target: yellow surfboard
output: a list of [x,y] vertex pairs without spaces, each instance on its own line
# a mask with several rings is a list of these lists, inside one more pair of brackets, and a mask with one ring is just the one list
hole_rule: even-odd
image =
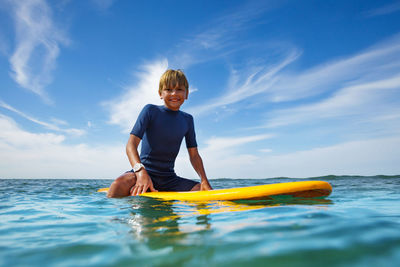
[[[140,195],[142,196],[167,200],[194,201],[207,201],[226,200],[230,201],[235,200],[250,200],[254,199],[256,200],[267,199],[274,196],[286,196],[310,198],[315,197],[327,197],[332,191],[332,187],[328,182],[322,181],[300,181],[298,182],[294,182],[271,184],[237,188],[221,189],[206,191],[174,192],[147,192]],[[107,192],[109,188],[102,188],[97,191],[100,192]]]

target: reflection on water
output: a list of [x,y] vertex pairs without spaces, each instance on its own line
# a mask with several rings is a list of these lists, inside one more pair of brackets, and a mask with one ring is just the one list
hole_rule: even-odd
[[178,244],[186,239],[189,234],[201,234],[211,230],[212,232],[212,220],[209,215],[226,213],[230,216],[235,216],[231,213],[238,213],[248,211],[264,209],[280,206],[305,205],[313,205],[325,210],[327,205],[333,204],[331,200],[320,198],[297,198],[286,196],[277,198],[272,198],[268,200],[223,201],[198,202],[170,201],[160,200],[152,198],[140,197],[135,197],[128,200],[132,207],[131,216],[128,222],[132,230],[132,234],[139,240],[145,241],[150,248],[155,249],[164,247],[168,244]]

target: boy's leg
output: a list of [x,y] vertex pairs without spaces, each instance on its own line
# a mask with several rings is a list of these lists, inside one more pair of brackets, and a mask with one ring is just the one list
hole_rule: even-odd
[[107,194],[107,197],[112,198],[117,197],[121,197],[130,196],[131,191],[130,193],[131,188],[135,185],[136,181],[136,175],[132,172],[126,172],[119,177],[111,184]]

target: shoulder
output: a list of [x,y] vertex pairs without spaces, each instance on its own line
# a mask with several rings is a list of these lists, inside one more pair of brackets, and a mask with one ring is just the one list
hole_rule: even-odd
[[193,116],[190,114],[186,112],[180,110],[180,112],[181,116],[182,116],[189,120],[193,121]]
[[194,124],[194,120],[192,115],[183,111],[180,111],[181,116],[183,117],[187,124],[188,123],[192,128]]
[[152,110],[157,109],[157,106],[153,104],[146,104],[143,108],[143,110]]
[[142,112],[144,113],[148,113],[153,114],[155,112],[160,111],[160,107],[156,105],[152,104],[147,104],[143,107]]
[[155,117],[158,112],[157,113],[158,108],[156,105],[150,104],[146,104],[142,109],[138,116],[138,120],[153,120],[151,119]]

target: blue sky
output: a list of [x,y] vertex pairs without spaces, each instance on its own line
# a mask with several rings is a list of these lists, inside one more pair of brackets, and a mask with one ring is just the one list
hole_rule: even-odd
[[[114,178],[130,167],[125,154],[125,144],[139,111],[147,103],[161,104],[157,92],[159,77],[168,68],[179,68],[184,70],[189,80],[191,93],[181,109],[194,115],[199,149],[209,178],[236,178],[307,177],[333,174],[366,175],[400,174],[400,1],[142,1],[94,0],[88,1],[0,0],[0,178]],[[196,179],[183,146],[176,162],[177,174]]]

